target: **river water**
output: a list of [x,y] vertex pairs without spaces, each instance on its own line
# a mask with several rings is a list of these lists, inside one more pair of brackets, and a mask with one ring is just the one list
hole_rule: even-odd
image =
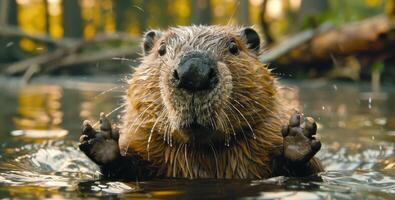
[[[80,125],[84,119],[97,120],[100,112],[108,113],[120,105],[125,84],[122,78],[39,78],[28,86],[22,86],[19,79],[0,78],[0,199],[8,197],[43,199],[60,199],[97,198],[108,197],[112,198],[191,199],[237,198],[254,199],[395,199],[395,159],[394,155],[395,129],[395,87],[382,87],[380,91],[372,93],[368,84],[345,83],[321,81],[285,82],[291,88],[288,97],[303,107],[305,113],[314,117],[319,125],[319,134],[323,143],[323,147],[318,156],[322,161],[327,171],[314,177],[298,178],[277,177],[266,180],[197,180],[169,179],[146,181],[120,182],[99,180],[98,167],[77,149]],[[117,111],[110,116],[115,121],[120,117]]]

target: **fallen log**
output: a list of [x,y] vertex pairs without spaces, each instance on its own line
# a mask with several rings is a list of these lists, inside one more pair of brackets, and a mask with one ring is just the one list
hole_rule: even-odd
[[260,61],[264,63],[275,63],[276,68],[282,68],[296,63],[305,64],[324,63],[330,61],[335,57],[358,56],[371,57],[376,57],[378,54],[391,52],[394,56],[395,44],[395,23],[391,18],[385,15],[380,15],[360,21],[347,24],[337,28],[326,25],[319,26],[318,28],[309,30],[296,35],[279,43],[274,45],[260,57]]
[[54,51],[39,55],[35,57],[30,58],[11,64],[7,66],[3,72],[8,75],[12,75],[21,73],[27,70],[31,66],[37,65],[38,66],[44,65],[48,63],[52,62],[58,59],[60,59],[66,55],[66,51],[61,48]]
[[31,34],[24,32],[17,27],[6,25],[8,26],[3,25],[1,26],[0,27],[0,37],[14,37],[25,38],[30,39],[34,41],[43,43],[54,46],[68,47],[71,45],[75,45],[73,44],[79,41],[76,39],[72,39],[66,38],[58,40],[52,38],[47,35],[43,34]]
[[[85,64],[91,62],[100,61],[117,57],[129,56],[137,54],[138,51],[137,44],[141,41],[137,38],[125,33],[99,34],[95,37],[89,40],[75,39],[70,39],[64,38],[60,40],[55,40],[48,36],[44,35],[33,35],[20,31],[17,27],[3,26],[0,29],[0,36],[15,37],[22,37],[45,43],[52,46],[54,49],[34,57],[25,59],[5,66],[2,72],[7,75],[15,75],[33,72],[28,68],[35,67],[34,73],[43,72],[48,72],[63,67],[67,67],[73,65]],[[91,45],[110,43],[114,41],[119,41],[130,45],[124,45],[125,47],[116,47],[93,50],[92,49],[87,52],[83,49],[89,49]]]
[[75,54],[71,54],[64,57],[53,63],[50,63],[43,68],[42,70],[45,72],[49,72],[60,68],[69,67],[74,65],[78,65],[95,62],[112,59],[114,58],[121,57],[123,58],[135,56],[140,49],[139,47],[135,46],[131,47],[124,47],[120,48],[104,49],[99,51],[87,53]]

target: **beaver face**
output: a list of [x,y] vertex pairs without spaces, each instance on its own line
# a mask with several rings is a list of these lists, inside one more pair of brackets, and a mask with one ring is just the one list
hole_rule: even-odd
[[[204,141],[216,139],[222,139],[246,125],[241,118],[245,118],[234,105],[238,97],[234,96],[235,87],[240,88],[239,80],[237,73],[249,67],[249,61],[252,60],[258,63],[257,56],[259,51],[260,41],[258,34],[251,28],[238,28],[226,26],[192,26],[172,28],[163,33],[158,31],[151,31],[147,32],[144,39],[143,48],[145,55],[143,63],[149,62],[157,64],[158,81],[161,99],[164,106],[163,111],[166,115],[169,130],[175,139],[179,139],[184,142],[192,140],[197,141]],[[252,81],[256,77],[250,77]]]

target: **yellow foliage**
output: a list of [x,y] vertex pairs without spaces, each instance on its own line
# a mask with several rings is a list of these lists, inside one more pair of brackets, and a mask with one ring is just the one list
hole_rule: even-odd
[[213,16],[212,23],[215,24],[235,24],[235,23],[237,15],[238,2],[237,4],[235,0],[211,0],[211,4],[213,11]]
[[188,0],[174,0],[170,8],[171,12],[174,14],[175,18],[175,24],[182,25],[187,25],[189,21],[189,17],[191,14],[191,12]]
[[395,2],[392,0],[386,0],[385,9],[385,13],[386,11],[387,15],[391,16],[393,19],[395,15]]
[[140,33],[140,29],[138,25],[139,24],[135,24],[129,28],[127,32],[129,32],[135,35],[139,35]]
[[95,28],[94,24],[87,24],[84,28],[84,37],[87,39],[91,39],[95,36],[96,32],[96,28]]
[[[121,15],[125,18],[122,23],[127,26],[122,31],[129,32],[135,35],[140,35],[144,28],[161,28],[157,26],[178,25],[188,25],[192,14],[191,1],[189,0],[156,1],[140,0],[134,0],[130,9]],[[63,38],[63,27],[62,23],[63,13],[62,5],[65,0],[17,0],[18,6],[18,25],[24,31],[30,34],[45,34],[46,30],[46,12],[48,13],[49,35],[54,38]],[[111,33],[116,31],[116,18],[117,11],[115,7],[117,1],[111,0],[80,0],[81,12],[83,20],[83,33],[85,38],[90,39],[100,32]],[[212,14],[211,24],[236,24],[241,2],[248,1],[249,5],[250,24],[255,25],[260,23],[261,4],[264,0],[209,0]],[[272,35],[283,35],[288,26],[289,20],[285,14],[290,11],[295,12],[300,5],[301,0],[270,0],[267,5],[267,11],[266,16],[270,20]],[[394,13],[394,1],[390,0],[363,0],[362,2],[368,7],[379,7],[386,3],[386,7],[387,13]],[[25,39],[20,42],[21,47],[28,51],[34,51],[39,48],[34,42]],[[169,16],[169,19],[158,17],[158,13],[165,13],[164,17]],[[45,1],[47,1],[48,11],[45,10]],[[145,20],[140,20],[143,15]],[[122,1],[131,1],[129,0],[119,0]]]
[[383,0],[365,0],[365,4],[370,7],[376,7],[382,4]]
[[22,38],[20,41],[20,45],[24,50],[29,51],[34,51],[35,47],[36,49],[36,44],[31,40],[30,39]]
[[252,4],[251,2],[249,5],[249,7],[250,23],[253,24],[260,24],[260,18],[261,8],[260,4],[256,5]]
[[50,36],[56,39],[63,37],[62,15],[62,7],[61,3],[63,3],[59,0],[49,0],[48,3],[49,20],[49,24]]
[[26,32],[32,34],[45,33],[45,8],[43,0],[30,0],[26,1],[17,1],[23,3],[19,4],[17,8],[18,12],[18,23],[21,29]]

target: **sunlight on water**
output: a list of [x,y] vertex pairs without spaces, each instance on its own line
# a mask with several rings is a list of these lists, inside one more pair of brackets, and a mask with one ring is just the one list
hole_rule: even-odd
[[287,95],[295,105],[299,104],[307,114],[316,118],[319,124],[319,133],[324,146],[318,155],[328,170],[318,176],[300,179],[283,177],[277,177],[266,180],[156,180],[141,182],[98,181],[100,173],[98,167],[77,149],[80,125],[84,119],[96,120],[100,112],[111,113],[110,118],[118,120],[119,110],[113,110],[122,105],[121,99],[123,86],[99,83],[64,80],[64,84],[56,85],[41,83],[25,88],[21,88],[12,85],[10,80],[0,80],[1,86],[0,103],[7,105],[0,114],[0,198],[12,195],[21,198],[52,198],[101,197],[105,196],[139,198],[220,198],[275,199],[391,199],[395,192],[395,164],[394,151],[395,133],[395,88],[384,88],[383,98],[378,98],[368,93],[369,87],[338,83],[317,82],[312,84],[296,83],[293,92]]

